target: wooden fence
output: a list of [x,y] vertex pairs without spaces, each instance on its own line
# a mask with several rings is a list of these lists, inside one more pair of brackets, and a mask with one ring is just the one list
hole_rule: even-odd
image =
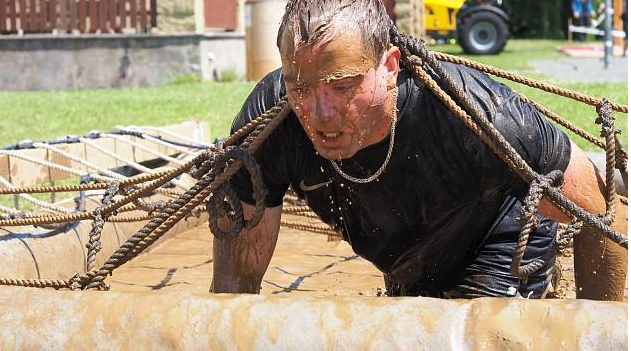
[[138,32],[145,32],[157,25],[157,0],[0,0],[0,34],[31,33],[68,33],[72,32],[87,33],[112,33],[121,32],[125,29]]

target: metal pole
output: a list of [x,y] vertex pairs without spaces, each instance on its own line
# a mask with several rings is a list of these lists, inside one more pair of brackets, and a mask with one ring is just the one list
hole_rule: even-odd
[[604,61],[606,70],[610,66],[613,50],[612,25],[612,15],[613,13],[612,0],[606,0],[605,3],[606,7],[605,28],[605,57]]

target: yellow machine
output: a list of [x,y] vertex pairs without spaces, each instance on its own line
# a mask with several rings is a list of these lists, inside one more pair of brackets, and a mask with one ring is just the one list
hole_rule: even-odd
[[424,0],[426,34],[438,41],[447,41],[451,39],[456,39],[467,54],[496,54],[503,50],[509,37],[509,18],[501,8],[501,0]]

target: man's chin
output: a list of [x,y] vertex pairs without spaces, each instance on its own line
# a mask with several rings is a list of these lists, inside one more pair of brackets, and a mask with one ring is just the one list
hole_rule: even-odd
[[321,150],[317,150],[319,155],[324,158],[331,160],[340,160],[347,159],[353,157],[356,153],[356,151],[345,149],[319,149]]

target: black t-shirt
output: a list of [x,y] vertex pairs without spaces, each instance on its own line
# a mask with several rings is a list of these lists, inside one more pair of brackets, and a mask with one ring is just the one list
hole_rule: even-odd
[[[269,190],[266,202],[269,207],[279,206],[289,185],[298,193],[321,219],[339,231],[357,254],[370,261],[382,272],[395,275],[400,282],[437,287],[447,284],[463,266],[486,236],[506,197],[526,195],[527,185],[511,172],[505,164],[431,93],[403,69],[399,73],[398,116],[393,154],[385,172],[373,183],[355,184],[339,176],[327,160],[319,156],[293,112],[274,132],[256,154]],[[531,105],[523,103],[513,91],[480,72],[463,66],[443,63],[445,68],[535,171],[545,174],[556,169],[565,170],[569,161],[570,140]],[[281,69],[269,74],[256,86],[232,124],[232,133],[274,105],[285,93]],[[362,178],[372,174],[384,163],[389,141],[389,136],[381,142],[362,149],[353,157],[342,162],[341,167],[346,173]],[[241,170],[231,181],[242,201],[253,205],[251,185],[247,171]],[[322,185],[311,191],[301,191],[300,182],[307,186]]]

